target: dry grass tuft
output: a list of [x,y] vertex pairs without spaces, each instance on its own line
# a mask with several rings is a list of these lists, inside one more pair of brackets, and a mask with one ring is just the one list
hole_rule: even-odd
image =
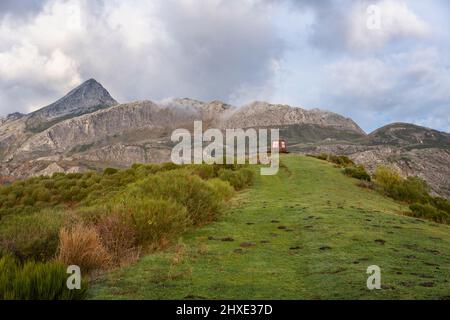
[[80,267],[83,272],[88,272],[97,269],[104,269],[111,265],[111,256],[104,247],[97,231],[94,227],[89,227],[79,224],[70,229],[63,228],[60,232],[60,237],[58,259],[67,265],[76,265]]

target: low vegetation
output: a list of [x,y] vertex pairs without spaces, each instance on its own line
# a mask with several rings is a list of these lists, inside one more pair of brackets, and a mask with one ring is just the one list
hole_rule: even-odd
[[316,159],[327,161],[335,164],[336,167],[341,168],[343,173],[348,176],[365,182],[370,182],[371,178],[370,174],[365,170],[364,166],[360,165],[356,165],[349,157],[340,155],[335,155],[323,153],[318,155],[308,155],[311,157],[318,158]]
[[375,182],[375,189],[376,189],[385,195],[397,200],[410,204],[411,216],[429,219],[439,223],[450,223],[450,201],[443,198],[431,196],[429,192],[430,188],[425,181],[417,177],[413,177],[403,178],[398,171],[392,168],[381,166],[376,169],[374,174]]
[[[68,278],[63,266],[78,265],[86,275],[96,270],[111,268],[135,261],[141,254],[165,248],[187,230],[212,222],[222,215],[225,202],[231,198],[236,190],[240,190],[252,183],[253,171],[244,166],[232,165],[192,165],[180,166],[168,163],[159,165],[149,165],[137,164],[126,170],[107,168],[102,173],[94,172],[71,174],[55,174],[50,177],[37,177],[0,187],[0,255],[4,261],[0,266],[0,272],[6,275],[0,279],[0,295],[11,298],[50,299],[79,298],[53,287],[57,295],[44,294],[32,292],[17,285],[9,286],[5,283],[24,278],[35,279],[35,270],[52,269],[54,280],[45,278],[38,281],[53,281],[52,286],[59,286],[59,278]],[[5,267],[14,270],[7,273]],[[27,280],[33,288],[32,280]]]
[[403,178],[399,172],[392,168],[384,166],[378,166],[372,177],[362,165],[356,165],[349,157],[327,154],[321,154],[319,155],[310,155],[312,157],[334,163],[337,167],[342,168],[342,172],[346,175],[360,180],[358,185],[364,188],[374,189],[384,195],[399,201],[409,204],[410,212],[406,213],[415,217],[428,219],[440,223],[450,223],[450,201],[440,197],[434,197],[430,195],[430,188],[424,180],[418,177],[411,177]]
[[65,300],[82,299],[85,297],[87,288],[86,282],[82,282],[81,290],[69,290],[66,285],[67,278],[66,267],[61,263],[56,261],[52,261],[44,263],[40,262],[29,261],[25,263],[20,263],[10,255],[4,255],[0,260],[0,300]]
[[[450,254],[449,226],[400,214],[409,210],[407,203],[394,200],[373,189],[356,187],[364,180],[352,180],[328,163],[311,158],[290,154],[281,156],[281,165],[278,174],[273,176],[256,176],[253,186],[238,194],[228,203],[225,213],[215,222],[199,228],[192,228],[179,237],[175,245],[142,257],[136,264],[105,273],[90,287],[88,294],[89,299],[207,299],[261,299],[311,299],[315,300],[330,299],[448,299],[450,272],[448,265]],[[368,290],[366,285],[368,276],[367,267],[376,264],[382,269],[381,290]]]

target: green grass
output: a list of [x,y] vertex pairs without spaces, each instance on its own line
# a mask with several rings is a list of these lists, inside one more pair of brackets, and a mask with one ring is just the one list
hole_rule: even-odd
[[[450,299],[450,227],[401,215],[408,208],[371,190],[356,187],[357,180],[347,177],[328,163],[316,159],[291,155],[281,158],[285,166],[277,176],[258,176],[253,187],[241,193],[231,202],[226,215],[216,222],[185,234],[176,245],[166,250],[143,257],[137,264],[107,273],[92,285],[88,295],[94,299]],[[366,288],[367,267],[374,264],[381,267],[383,289],[371,291]],[[243,248],[239,245],[249,241],[253,246]],[[230,237],[235,241],[209,240]],[[278,229],[281,225],[289,229]]]

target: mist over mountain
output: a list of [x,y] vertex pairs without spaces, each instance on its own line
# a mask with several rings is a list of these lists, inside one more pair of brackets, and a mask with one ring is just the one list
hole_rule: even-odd
[[57,172],[75,172],[98,169],[110,166],[124,167],[136,163],[169,161],[172,145],[170,135],[174,129],[181,128],[192,130],[194,120],[202,120],[204,128],[279,128],[281,137],[288,140],[288,149],[293,152],[310,153],[329,152],[348,155],[371,170],[380,164],[388,164],[397,167],[405,176],[418,175],[425,179],[437,194],[450,196],[450,134],[414,125],[401,123],[391,124],[367,134],[351,119],[332,112],[316,109],[308,110],[291,106],[256,102],[238,107],[219,101],[204,102],[187,98],[174,99],[161,102],[141,101],[119,104],[100,83],[91,78],[54,103],[29,114],[13,114],[0,121],[0,176],[19,178],[36,175],[47,175]]

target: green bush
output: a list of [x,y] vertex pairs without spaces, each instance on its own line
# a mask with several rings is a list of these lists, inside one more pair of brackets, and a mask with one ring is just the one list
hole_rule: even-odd
[[113,175],[117,173],[118,171],[118,169],[114,168],[106,168],[103,173],[105,175]]
[[395,185],[391,193],[393,198],[398,200],[405,201],[409,203],[419,202],[423,202],[427,198],[429,189],[425,181],[417,177],[409,177],[403,180],[399,185]]
[[202,165],[188,165],[187,168],[193,174],[197,175],[203,179],[206,179],[204,180],[215,178],[217,175],[216,168],[212,165],[204,164],[200,164]]
[[79,290],[69,290],[66,283],[69,276],[66,272],[66,269],[63,264],[56,262],[41,263],[30,261],[20,265],[13,257],[7,255],[0,258],[0,300],[76,300],[85,298],[87,287],[86,281],[82,281],[82,288]]
[[128,189],[126,193],[136,197],[147,197],[155,199],[159,199],[172,200],[182,205],[187,209],[192,222],[196,225],[203,224],[213,220],[221,213],[222,205],[222,199],[208,183],[197,176],[191,174],[185,170],[172,170],[158,173],[140,181]]
[[244,167],[236,171],[226,170],[228,169],[223,169],[219,170],[218,175],[219,179],[229,182],[234,188],[236,190],[240,190],[246,187],[247,186],[251,185],[252,181],[253,181],[254,173],[251,169],[247,168]]
[[375,171],[374,176],[377,186],[387,195],[392,195],[392,190],[402,182],[402,178],[400,174],[397,170],[388,167],[382,166],[378,166]]
[[438,209],[443,211],[450,215],[450,200],[438,197],[434,197],[436,198],[432,198],[430,202],[434,206]]
[[121,216],[123,220],[132,225],[135,231],[135,235],[138,245],[157,247],[162,246],[186,230],[191,223],[189,216],[185,207],[171,200],[159,200],[144,198],[132,199],[122,196],[117,199],[109,208],[110,212]]
[[350,167],[355,166],[355,164],[350,158],[346,156],[329,154],[325,153],[322,153],[318,155],[308,155],[308,156],[333,163],[339,166],[344,168],[346,167]]
[[398,171],[385,167],[378,167],[375,172],[375,179],[378,189],[388,196],[396,200],[404,201],[410,203],[421,202],[425,202],[429,196],[428,193],[429,189],[425,181],[417,177],[409,177],[406,179],[402,178]]
[[412,216],[416,217],[429,219],[439,223],[449,223],[450,221],[450,215],[443,211],[436,208],[429,204],[424,204],[416,203],[411,205],[410,204],[410,209],[412,212]]
[[59,230],[63,223],[65,213],[57,210],[46,210],[28,215],[11,215],[2,219],[0,226],[0,250],[5,253],[10,253],[22,261],[30,259],[44,261],[54,257],[57,250]]
[[343,156],[329,155],[328,161],[329,161],[336,164],[341,167],[348,167],[355,166],[355,164],[351,159],[346,156]]
[[245,182],[245,186],[249,186],[253,184],[254,176],[255,175],[254,171],[247,167],[244,167],[238,170],[239,174],[241,174]]
[[344,174],[351,177],[361,180],[362,180],[370,182],[371,180],[371,176],[368,174],[363,166],[357,166],[353,167],[348,167],[343,170]]
[[322,153],[316,156],[312,156],[320,160],[323,160],[328,161],[328,159],[329,155],[325,153]]
[[208,181],[208,182],[213,188],[217,194],[221,196],[224,200],[228,200],[231,199],[235,192],[234,188],[226,181],[224,181],[218,178],[215,178]]

